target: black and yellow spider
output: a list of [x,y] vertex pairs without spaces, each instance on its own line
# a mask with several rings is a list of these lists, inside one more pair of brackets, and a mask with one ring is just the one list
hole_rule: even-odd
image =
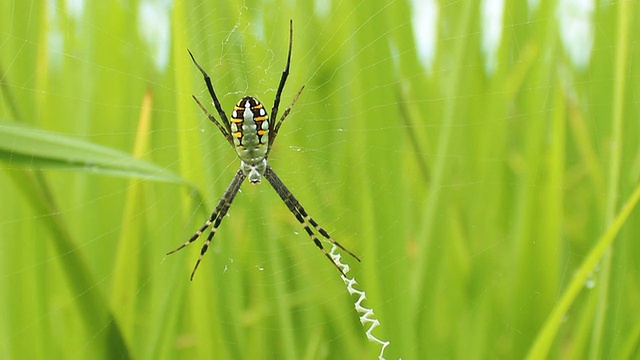
[[[333,239],[306,211],[269,165],[267,159],[280,127],[294,105],[305,86],[298,91],[291,104],[283,113],[277,123],[271,121],[263,105],[255,98],[251,96],[246,96],[239,100],[234,107],[230,121],[222,108],[213,88],[210,77],[206,72],[196,61],[193,54],[188,51],[195,65],[202,74],[213,103],[222,121],[219,121],[210,114],[195,96],[192,97],[204,113],[218,128],[225,138],[234,149],[241,161],[240,169],[236,173],[229,186],[215,208],[211,216],[197,232],[186,242],[174,250],[170,251],[167,255],[174,253],[194,242],[209,226],[213,225],[208,236],[201,249],[200,255],[191,274],[192,279],[217,230],[244,180],[248,178],[251,183],[256,184],[261,182],[263,176],[265,177],[316,245],[338,270],[344,276],[343,272],[333,260],[311,228],[312,227],[331,243],[337,246],[359,261],[357,256]],[[293,27],[291,19],[289,28],[289,41],[287,62],[279,83],[271,113],[276,120],[282,91],[289,73],[292,45]]]

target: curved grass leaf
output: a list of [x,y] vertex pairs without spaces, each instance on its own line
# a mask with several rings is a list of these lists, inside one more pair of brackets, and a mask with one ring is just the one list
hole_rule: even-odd
[[2,123],[0,127],[0,160],[8,163],[36,169],[51,168],[67,170],[77,170],[125,177],[142,178],[157,181],[176,183],[185,183],[187,182],[170,171],[134,157],[126,153],[65,135],[9,123]]

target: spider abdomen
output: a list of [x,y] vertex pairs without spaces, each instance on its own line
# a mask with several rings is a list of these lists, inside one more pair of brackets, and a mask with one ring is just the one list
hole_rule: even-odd
[[256,98],[249,96],[245,96],[235,105],[231,118],[231,128],[236,152],[240,159],[247,164],[252,165],[256,165],[265,159],[268,149],[269,125],[268,115],[264,107]]

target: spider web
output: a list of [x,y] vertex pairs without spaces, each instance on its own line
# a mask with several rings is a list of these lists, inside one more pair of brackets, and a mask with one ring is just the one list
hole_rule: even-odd
[[[601,88],[620,79],[604,59],[616,52],[614,5],[592,1],[562,0],[549,7],[532,0],[519,7],[497,0],[484,0],[470,7],[462,3],[424,0],[381,2],[316,1],[310,6],[278,1],[213,3],[160,0],[143,0],[97,5],[80,0],[4,3],[0,61],[3,119],[130,153],[180,176],[185,183],[167,183],[54,167],[36,159],[30,164],[9,153],[0,164],[4,208],[0,225],[1,313],[9,320],[0,327],[0,357],[78,357],[115,355],[106,351],[118,330],[130,357],[301,358],[389,358],[452,357],[474,352],[483,357],[522,357],[576,269],[633,185],[608,192],[610,127],[598,118],[611,114],[616,102]],[[268,161],[313,218],[338,241],[362,257],[362,264],[342,254],[359,287],[339,276],[266,182],[259,186],[243,185],[191,284],[188,277],[204,238],[171,256],[163,255],[189,238],[209,216],[239,165],[234,152],[191,100],[192,93],[218,118],[200,75],[188,58],[187,47],[210,75],[226,114],[243,95],[254,95],[270,110],[286,57],[289,18],[294,20],[292,68],[280,105],[281,114],[303,84],[305,89],[283,126]],[[610,356],[636,327],[624,316],[638,289],[629,286],[640,272],[630,259],[640,250],[626,242],[624,259],[605,260],[593,273],[566,324],[562,346],[570,342],[573,332],[593,334],[589,349]],[[613,308],[604,314],[587,313],[620,330],[605,336],[580,327],[578,320],[597,296],[610,297]],[[628,137],[638,126],[626,124],[622,151],[628,166],[617,175],[630,185],[638,178],[640,158]],[[85,262],[88,282],[70,276],[66,266],[76,256]],[[634,83],[637,49],[632,46],[622,79]],[[547,22],[556,24],[557,37],[531,36]],[[610,273],[615,295],[599,288],[601,272]],[[626,113],[638,112],[638,97],[633,91],[625,99]],[[564,156],[553,154],[556,136],[566,140]],[[536,261],[548,257],[558,260],[539,274]],[[62,251],[52,238],[68,236],[74,242]],[[92,327],[82,318],[93,310],[98,314]],[[40,183],[51,191],[24,195]],[[564,128],[552,120],[569,113]],[[607,194],[604,199],[590,195],[596,189]],[[144,110],[149,110],[147,128],[143,126]],[[598,208],[584,214],[573,208]],[[61,224],[68,234],[54,234]],[[545,205],[556,197],[565,202]],[[34,337],[42,347],[31,349]]]

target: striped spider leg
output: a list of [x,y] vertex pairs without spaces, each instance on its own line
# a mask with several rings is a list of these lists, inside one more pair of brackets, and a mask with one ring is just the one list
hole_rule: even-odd
[[[210,77],[206,72],[197,62],[193,54],[189,51],[192,61],[202,74],[209,93],[220,118],[219,122],[194,95],[193,98],[202,111],[216,126],[235,151],[241,161],[240,167],[208,220],[184,243],[166,255],[173,254],[194,242],[210,227],[212,227],[201,249],[200,254],[191,274],[191,281],[214,236],[244,180],[248,178],[252,184],[259,184],[264,176],[272,186],[290,211],[301,225],[314,243],[333,264],[340,273],[345,276],[342,270],[334,261],[323,246],[313,229],[331,243],[337,246],[357,260],[362,261],[357,256],[332,238],[305,210],[299,202],[267,163],[267,159],[274,141],[282,124],[290,112],[304,88],[304,86],[298,91],[289,107],[285,109],[278,121],[269,121],[269,117],[263,105],[254,97],[246,96],[239,100],[234,107],[230,121],[222,107],[213,88]],[[276,120],[282,92],[289,74],[292,47],[293,27],[290,20],[288,54],[285,68],[282,72],[271,113]]]
[[332,238],[325,229],[322,228],[312,217],[308,215],[303,207],[291,192],[284,184],[271,167],[268,164],[264,174],[266,178],[297,220],[303,227],[314,243],[333,264],[344,277],[345,275],[342,270],[333,260],[329,254],[324,248],[321,242],[306,223],[308,223],[319,233],[331,243],[337,246],[341,249],[360,262],[360,258]]
[[199,238],[202,234],[209,226],[213,225],[213,226],[203,245],[199,256],[191,274],[190,279],[192,280],[199,265],[224,217],[227,213],[233,200],[238,192],[241,185],[247,176],[239,169],[236,173],[230,184],[215,208],[211,216],[198,231],[195,232],[188,241],[184,243],[177,248],[167,253],[167,256],[178,251],[187,246]]

